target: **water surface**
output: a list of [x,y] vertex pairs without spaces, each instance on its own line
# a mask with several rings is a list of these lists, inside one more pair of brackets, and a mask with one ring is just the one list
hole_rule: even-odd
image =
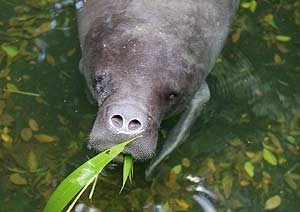
[[[127,185],[123,193],[119,194],[121,183],[121,167],[109,167],[99,181],[93,201],[88,201],[84,195],[81,201],[102,211],[151,211],[162,208],[166,211],[202,211],[192,196],[197,193],[191,189],[195,184],[185,178],[189,175],[202,177],[201,184],[215,193],[220,201],[211,200],[219,212],[241,211],[245,212],[263,211],[268,199],[278,195],[281,199],[274,211],[294,212],[300,208],[300,94],[300,4],[297,0],[273,1],[258,1],[256,9],[244,3],[240,9],[225,47],[208,79],[212,98],[193,128],[187,142],[170,155],[160,168],[156,182],[151,183],[144,180],[144,170],[147,164],[139,164],[135,166],[134,181],[132,185]],[[41,211],[49,197],[56,187],[69,173],[94,154],[86,149],[86,140],[97,110],[96,106],[90,105],[85,95],[84,81],[78,70],[78,62],[80,58],[80,50],[76,26],[74,3],[70,1],[43,0],[9,1],[0,0],[0,83],[1,87],[0,96],[0,211]],[[167,132],[176,121],[176,117],[163,123],[162,131]],[[3,90],[13,85],[28,94],[11,93]],[[171,169],[180,164],[181,172],[175,175]],[[249,172],[249,164],[254,168],[253,173]],[[159,142],[163,142],[164,137],[162,132]]]

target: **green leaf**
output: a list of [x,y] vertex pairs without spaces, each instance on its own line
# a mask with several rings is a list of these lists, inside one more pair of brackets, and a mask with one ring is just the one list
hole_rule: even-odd
[[230,195],[232,190],[233,180],[234,180],[232,174],[229,172],[225,172],[223,177],[222,180],[222,184],[224,192],[225,197],[228,199]]
[[69,175],[58,187],[52,195],[47,203],[45,209],[44,207],[44,212],[59,212],[63,210],[66,206],[82,188],[87,187],[88,184],[92,183],[105,166],[110,162],[123,151],[126,145],[139,137],[136,137],[112,147],[109,149],[97,155],[83,164]]
[[248,161],[248,163],[247,161],[244,165],[244,168],[247,173],[250,177],[253,177],[255,173],[254,172],[254,167],[252,163]]
[[19,50],[15,47],[7,44],[2,44],[1,47],[4,52],[10,57],[12,58],[18,55],[19,54]]
[[282,148],[281,144],[279,140],[273,133],[269,132],[267,134],[271,140],[271,141],[275,147],[276,146],[278,148],[282,149]]
[[36,93],[21,91],[13,84],[12,83],[8,83],[7,82],[5,91],[12,92],[10,93],[15,93],[25,95],[39,97],[37,96],[41,96],[40,94]]
[[168,135],[168,132],[164,129],[160,129],[160,133],[161,133],[163,139],[166,139]]
[[251,4],[249,9],[253,14],[256,10],[257,6],[257,2],[254,0],[252,2],[251,0]]
[[265,204],[265,210],[272,210],[280,206],[281,202],[281,197],[278,195],[276,195],[272,197],[267,200]]
[[179,174],[181,172],[182,168],[181,164],[174,166],[171,170],[170,172],[172,172],[176,174]]
[[277,159],[273,153],[269,150],[265,148],[263,150],[263,156],[264,160],[265,160],[270,164],[276,166],[277,164]]
[[257,2],[254,0],[247,2],[242,2],[241,5],[242,8],[249,9],[253,14],[255,11],[257,6]]
[[242,8],[249,9],[251,5],[251,2],[242,2],[241,5]]
[[11,83],[7,83],[6,86],[6,90],[10,92],[16,92],[20,90],[15,86],[15,85]]
[[298,186],[296,182],[295,183],[295,179],[294,179],[289,175],[285,175],[284,178],[285,181],[288,186],[294,190],[297,190],[298,188]]
[[125,185],[128,178],[128,176],[131,180],[132,176],[133,164],[133,159],[130,155],[126,155],[124,156],[123,171],[123,182],[120,192],[120,194],[123,189]]
[[291,40],[291,37],[283,35],[278,35],[274,38],[276,38],[276,40],[283,42],[287,42]]
[[295,140],[296,141],[294,137],[292,136],[287,136],[288,143],[289,141],[291,144],[295,144]]
[[34,31],[31,32],[31,34],[35,37],[36,37],[44,33],[49,31],[51,28],[51,23],[50,21],[48,22],[42,23],[39,27],[35,28]]
[[170,212],[171,210],[171,209],[167,201],[166,203],[164,203],[162,207],[161,212]]
[[276,29],[280,29],[279,28],[276,24],[274,20],[270,20],[268,23],[269,25]]

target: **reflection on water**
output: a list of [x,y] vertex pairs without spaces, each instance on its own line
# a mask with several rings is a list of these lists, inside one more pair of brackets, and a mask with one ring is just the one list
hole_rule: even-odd
[[[198,192],[190,189],[193,183],[185,178],[190,174],[201,177],[203,188],[208,188],[218,197],[218,201],[211,200],[218,211],[261,211],[265,208],[273,208],[277,211],[295,211],[299,208],[300,190],[300,113],[299,109],[300,49],[300,3],[295,0],[286,1],[257,2],[257,7],[252,6],[254,1],[243,3],[226,46],[208,80],[212,97],[202,116],[193,128],[189,141],[171,155],[162,165],[156,181],[152,183],[144,182],[144,164],[136,164],[133,185],[128,185],[122,195],[118,194],[121,183],[121,168],[108,169],[98,185],[92,202],[83,197],[79,206],[86,208],[96,208],[100,211],[201,211],[200,207],[193,197]],[[89,104],[85,96],[84,83],[78,69],[80,54],[73,1],[42,0],[8,1],[1,0],[0,15],[0,83],[1,87],[0,96],[0,197],[1,211],[41,211],[50,194],[64,177],[94,153],[87,152],[85,141],[98,108]],[[163,128],[168,129],[174,121],[170,120],[164,123]]]

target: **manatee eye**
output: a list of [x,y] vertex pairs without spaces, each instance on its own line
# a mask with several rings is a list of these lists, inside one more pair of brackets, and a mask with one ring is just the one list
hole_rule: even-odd
[[177,99],[178,95],[177,93],[170,93],[168,97],[169,101],[173,101]]
[[162,105],[168,107],[172,107],[180,102],[183,95],[182,94],[181,88],[178,86],[174,88],[172,88],[175,86],[171,86],[173,87],[167,85],[168,86],[163,87],[163,89],[161,88],[159,88],[159,94],[161,101]]
[[176,104],[180,99],[180,94],[176,92],[171,92],[169,93],[168,94],[167,99],[170,105],[171,104]]

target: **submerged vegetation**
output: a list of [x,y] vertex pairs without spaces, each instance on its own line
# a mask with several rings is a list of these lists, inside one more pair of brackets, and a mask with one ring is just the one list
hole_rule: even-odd
[[[151,183],[146,183],[144,179],[144,165],[135,164],[135,179],[131,185],[124,187],[126,180],[132,176],[132,161],[126,156],[124,160],[123,183],[120,174],[121,167],[108,168],[109,175],[105,172],[101,178],[101,189],[93,183],[91,195],[83,194],[78,201],[105,211],[153,211],[153,208],[163,211],[199,211],[200,207],[193,197],[201,192],[206,193],[210,190],[219,200],[210,199],[219,212],[238,212],[270,210],[279,211],[296,211],[300,206],[300,101],[299,90],[300,2],[295,0],[279,1],[273,0],[251,1],[241,1],[240,11],[236,18],[228,43],[209,78],[212,98],[206,108],[202,118],[195,126],[187,144],[175,151],[169,159],[163,163],[157,179]],[[78,42],[74,6],[74,1],[44,0],[1,1],[0,16],[0,164],[0,203],[3,211],[41,211],[60,182],[88,158],[91,153],[86,151],[86,140],[96,111],[86,100],[80,74],[77,67],[80,52]],[[161,131],[161,140],[165,139],[168,126],[174,123],[170,119]],[[118,196],[121,184],[124,191]],[[93,202],[89,199],[93,193]],[[95,174],[92,178],[96,183]]]

